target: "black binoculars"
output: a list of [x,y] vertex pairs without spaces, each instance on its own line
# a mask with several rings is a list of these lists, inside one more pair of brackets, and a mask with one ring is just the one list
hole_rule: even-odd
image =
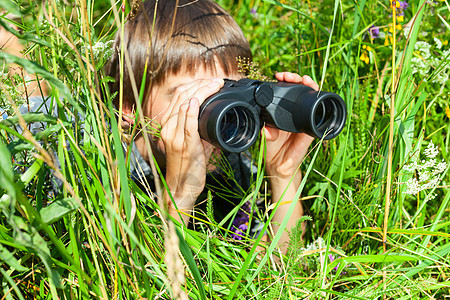
[[223,87],[220,91],[206,99],[200,108],[199,119],[199,133],[202,139],[228,152],[241,152],[246,150],[254,144],[258,137],[262,124],[275,127],[281,130],[298,133],[302,132],[317,138],[331,139],[337,136],[342,130],[345,124],[347,114],[346,105],[339,95],[328,92],[318,92],[307,86],[283,82],[267,82],[248,79],[242,79],[238,81],[226,79]]

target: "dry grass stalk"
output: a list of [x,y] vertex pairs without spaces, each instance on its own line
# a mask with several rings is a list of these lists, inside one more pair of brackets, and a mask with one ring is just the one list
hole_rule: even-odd
[[164,258],[167,268],[167,276],[171,285],[173,299],[182,300],[187,300],[188,298],[185,292],[182,287],[185,283],[185,279],[184,272],[185,268],[179,252],[179,240],[173,222],[169,221],[168,224],[168,228],[166,231],[165,242],[166,253]]

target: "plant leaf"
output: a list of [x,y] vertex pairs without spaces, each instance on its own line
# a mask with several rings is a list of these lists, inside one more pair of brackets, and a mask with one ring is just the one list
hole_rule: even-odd
[[47,224],[51,224],[72,211],[76,210],[79,206],[75,199],[71,197],[70,198],[66,198],[52,202],[51,204],[45,207],[40,210],[41,217],[43,222]]
[[18,260],[14,257],[15,256],[0,244],[0,261],[2,261],[9,265],[11,268],[19,272],[24,272],[28,270],[29,269],[25,267],[20,264]]

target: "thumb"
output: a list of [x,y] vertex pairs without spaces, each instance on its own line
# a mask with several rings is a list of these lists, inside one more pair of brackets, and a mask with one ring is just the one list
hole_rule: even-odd
[[267,141],[275,141],[278,137],[279,133],[279,129],[269,127],[265,126],[262,129],[261,133],[262,135],[264,134],[266,138]]

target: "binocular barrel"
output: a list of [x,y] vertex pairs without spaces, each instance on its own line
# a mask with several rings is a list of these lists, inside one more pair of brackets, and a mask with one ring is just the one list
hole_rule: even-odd
[[217,93],[209,97],[200,107],[199,122],[199,133],[202,138],[212,144],[228,152],[241,152],[246,150],[254,144],[258,137],[262,124],[275,127],[281,130],[298,133],[302,132],[317,138],[331,139],[337,136],[344,127],[347,115],[345,103],[339,95],[327,92],[318,92],[309,87],[297,84],[281,82],[276,83],[259,81],[247,79],[242,79],[238,81],[226,80],[224,87]]

